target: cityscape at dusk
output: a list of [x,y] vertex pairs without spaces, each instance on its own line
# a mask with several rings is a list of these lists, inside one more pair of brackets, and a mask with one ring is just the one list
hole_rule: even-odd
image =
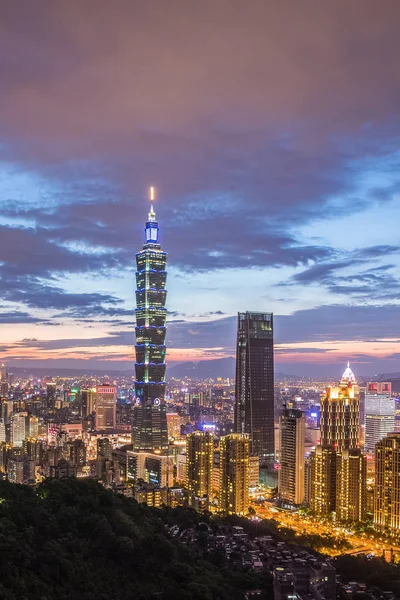
[[20,0],[0,7],[0,136],[0,600],[400,600],[400,168],[400,37],[400,4],[393,0],[283,1],[104,0]]
[[0,100],[1,162],[1,356],[13,366],[99,368],[132,368],[134,255],[141,237],[148,185],[157,186],[157,212],[163,224],[162,240],[169,253],[168,316],[168,364],[235,356],[235,314],[242,310],[266,310],[275,313],[276,370],[298,375],[332,375],[350,358],[365,375],[399,371],[398,266],[399,121],[397,4],[368,2],[282,3],[202,2],[201,19],[190,2],[119,2],[117,11],[106,3],[73,3],[19,2],[8,5],[1,19],[2,91]]

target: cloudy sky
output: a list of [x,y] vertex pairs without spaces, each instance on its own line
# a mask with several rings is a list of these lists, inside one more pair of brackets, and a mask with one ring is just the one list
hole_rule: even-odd
[[125,368],[132,364],[134,336],[134,254],[143,244],[143,227],[147,212],[146,189],[151,184],[158,186],[157,214],[163,247],[169,254],[169,363],[234,355],[236,312],[246,310],[273,311],[275,316],[278,370],[292,373],[339,372],[349,357],[357,373],[400,371],[399,265],[400,233],[400,3],[396,0],[339,0],[332,2],[277,0],[146,0],[84,1],[19,0],[0,7],[0,353],[9,365],[51,365]]

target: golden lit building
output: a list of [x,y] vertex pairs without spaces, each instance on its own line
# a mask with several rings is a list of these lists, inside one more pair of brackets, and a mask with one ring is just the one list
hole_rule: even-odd
[[259,456],[257,455],[253,455],[249,457],[249,488],[254,488],[258,486],[259,484],[259,473],[260,469],[259,460]]
[[205,503],[207,504],[212,495],[213,479],[214,443],[214,436],[211,432],[196,431],[187,435],[186,440],[187,487],[189,491],[189,502],[194,506],[199,505],[198,499],[205,499]]
[[115,429],[116,425],[116,387],[114,386],[105,384],[96,388],[95,401],[95,427],[97,431],[100,431],[110,429]]
[[181,433],[182,417],[177,413],[166,413],[167,422],[168,434],[169,439],[177,440],[181,439]]
[[364,521],[366,513],[366,481],[367,461],[366,457],[358,448],[350,450],[345,450],[337,453],[336,462],[336,518],[340,521],[349,522]]
[[281,439],[280,448],[280,467],[278,475],[278,492],[281,499],[284,503],[292,505],[300,505],[304,500],[304,489],[305,477],[304,466],[305,444],[305,419],[302,411],[292,408],[286,408],[283,412],[280,418],[280,435]]
[[374,527],[381,530],[388,528],[396,531],[400,531],[400,433],[392,433],[376,444],[375,451],[375,482],[374,505]]
[[318,445],[310,457],[310,507],[317,515],[325,515],[335,510],[336,476],[336,453],[333,447],[325,447]]
[[237,433],[222,437],[220,441],[220,506],[222,514],[229,514],[246,515],[249,507],[248,495],[249,481],[249,466],[250,444],[248,434],[241,434]]
[[332,446],[338,451],[346,449],[351,449],[359,447],[360,422],[360,404],[359,389],[354,375],[348,363],[347,367],[343,374],[341,381],[337,387],[332,386],[327,388],[325,396],[321,399],[320,412],[320,431],[321,435],[320,442],[322,446]]

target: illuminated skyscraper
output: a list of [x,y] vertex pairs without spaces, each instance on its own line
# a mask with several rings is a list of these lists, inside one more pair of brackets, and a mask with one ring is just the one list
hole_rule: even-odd
[[304,485],[305,479],[304,466],[305,444],[305,421],[303,412],[292,408],[287,408],[283,412],[280,418],[280,433],[281,437],[280,450],[280,467],[278,475],[278,492],[282,501],[291,505],[300,505],[304,500]]
[[391,382],[371,382],[367,384],[365,396],[365,451],[373,456],[375,453],[375,447],[378,442],[383,439],[386,435],[395,431],[395,399],[391,397]]
[[81,405],[82,417],[86,418],[87,417],[94,412],[95,408],[95,389],[81,389],[80,392]]
[[196,431],[186,436],[186,453],[187,475],[187,485],[190,495],[189,501],[194,506],[207,506],[211,498],[213,485],[214,447],[214,437],[212,433],[200,431]]
[[348,365],[338,386],[334,387],[328,387],[325,395],[321,400],[320,424],[321,438],[320,442],[322,446],[332,446],[338,451],[346,449],[353,449],[359,447],[360,414],[359,397],[359,389],[353,372]]
[[376,444],[375,455],[375,478],[374,501],[374,525],[377,529],[382,530],[388,528],[393,531],[400,532],[400,433],[392,433]]
[[359,448],[360,418],[359,389],[353,372],[348,364],[338,385],[327,388],[326,394],[321,400],[321,442],[311,457],[310,506],[318,514],[323,515],[335,510],[338,520],[362,520],[366,506],[366,460]]
[[240,434],[236,433],[225,436],[220,439],[220,509],[223,514],[229,514],[246,515],[249,507],[248,497],[249,479],[249,454],[250,446],[248,434]]
[[136,254],[137,271],[136,276],[137,289],[136,294],[136,361],[135,365],[136,375],[135,387],[136,395],[135,418],[133,433],[133,445],[135,450],[167,452],[168,448],[168,433],[165,400],[165,373],[166,365],[165,361],[166,349],[165,343],[166,327],[166,268],[167,254],[162,250],[158,240],[159,230],[158,224],[153,207],[154,193],[154,188],[150,188],[150,196],[151,204],[145,228],[145,242],[141,251]]
[[11,418],[11,440],[12,446],[17,447],[22,447],[26,436],[26,421],[28,414],[25,412],[21,412],[19,413],[14,413]]
[[236,363],[236,386],[235,429],[236,433],[249,433],[251,445],[251,453],[259,456],[261,467],[272,467],[274,463],[274,364],[273,341],[273,315],[269,313],[255,313],[247,312],[238,314],[237,348]]
[[336,494],[336,453],[332,447],[318,445],[310,457],[310,506],[314,513],[321,515],[325,515],[335,510]]
[[336,462],[336,516],[339,521],[350,522],[364,521],[366,510],[366,473],[367,467],[366,456],[362,454],[361,450],[357,448],[350,450],[345,450],[337,453]]
[[116,425],[116,387],[111,385],[105,384],[101,386],[97,386],[95,396],[96,411],[95,420],[95,424],[96,430],[100,431],[104,430],[115,429]]

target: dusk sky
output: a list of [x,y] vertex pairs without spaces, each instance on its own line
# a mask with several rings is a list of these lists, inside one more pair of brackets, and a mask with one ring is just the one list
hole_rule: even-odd
[[8,365],[128,369],[134,362],[135,252],[142,247],[149,184],[157,187],[156,209],[162,246],[168,253],[168,364],[235,355],[236,311],[271,311],[275,314],[276,370],[294,374],[341,373],[349,358],[355,373],[400,372],[400,35],[400,2],[396,0],[301,0],[146,0],[86,1],[18,0],[4,3],[0,10],[0,289],[1,357]]

